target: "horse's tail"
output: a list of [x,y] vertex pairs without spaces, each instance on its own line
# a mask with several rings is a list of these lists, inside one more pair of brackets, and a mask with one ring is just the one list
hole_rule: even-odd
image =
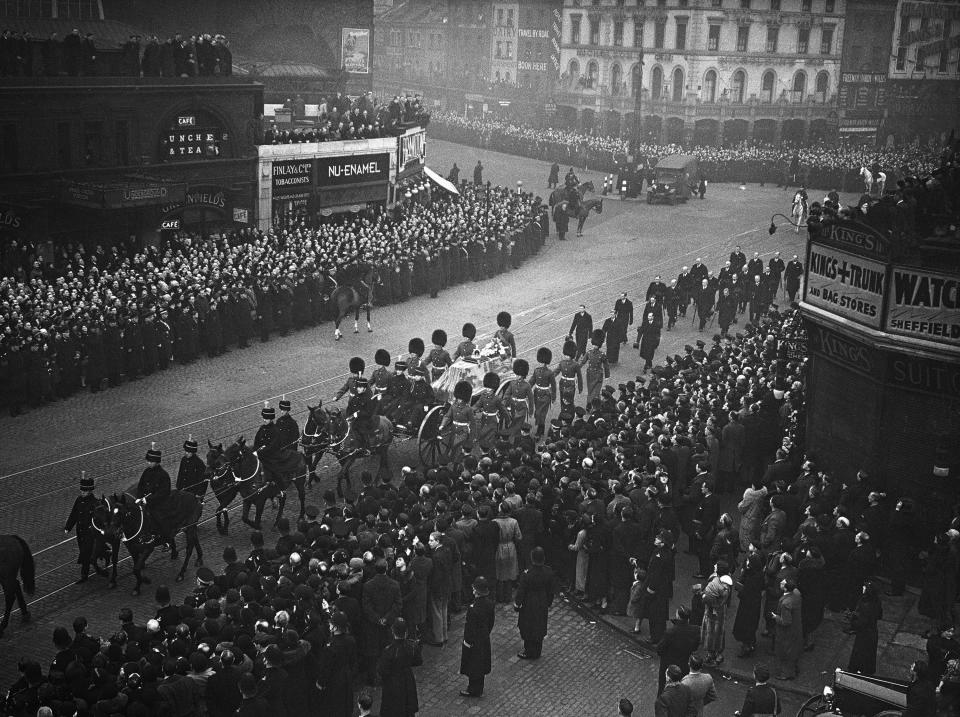
[[33,595],[35,591],[35,564],[32,552],[24,539],[19,536],[14,536],[17,541],[20,545],[23,552],[23,557],[20,568],[20,575],[25,592],[30,595]]

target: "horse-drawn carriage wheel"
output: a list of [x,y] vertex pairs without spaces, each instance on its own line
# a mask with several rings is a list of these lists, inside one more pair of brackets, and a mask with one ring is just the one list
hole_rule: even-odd
[[449,462],[452,456],[454,447],[453,442],[453,433],[448,431],[445,436],[440,434],[440,427],[448,407],[444,404],[431,407],[423,419],[418,432],[418,447],[421,460],[425,466],[430,467]]
[[834,710],[822,694],[818,694],[811,697],[804,702],[798,710],[797,717],[817,717],[831,715],[835,715]]

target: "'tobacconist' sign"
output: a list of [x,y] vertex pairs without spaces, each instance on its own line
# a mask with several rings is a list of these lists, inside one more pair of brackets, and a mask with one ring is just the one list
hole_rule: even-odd
[[381,181],[386,182],[389,178],[390,162],[389,153],[331,157],[322,157],[317,159],[317,185],[321,187],[337,186]]

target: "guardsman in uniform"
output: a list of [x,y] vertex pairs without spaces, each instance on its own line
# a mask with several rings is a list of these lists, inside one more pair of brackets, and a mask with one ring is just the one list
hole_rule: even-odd
[[443,329],[438,329],[433,332],[431,339],[434,345],[431,349],[424,363],[425,367],[429,367],[429,377],[431,382],[438,380],[452,363],[452,359],[444,347],[447,342],[447,334]]
[[92,521],[98,501],[93,495],[94,481],[92,477],[87,477],[84,472],[81,477],[80,484],[80,494],[76,499],[68,518],[64,526],[64,533],[68,533],[75,529],[78,548],[78,555],[77,562],[81,567],[81,574],[78,583],[87,581],[91,565],[99,576],[107,576],[107,571],[96,565],[96,535]]
[[527,379],[529,372],[529,364],[525,359],[519,358],[513,361],[513,371],[517,378],[508,385],[505,394],[507,402],[507,408],[511,416],[510,422],[507,430],[512,443],[516,444],[520,437],[523,425],[529,428],[528,419],[534,410],[533,389]]
[[350,375],[344,384],[337,392],[334,399],[336,401],[340,400],[343,396],[348,394],[351,396],[355,395],[355,386],[357,378],[361,377],[365,369],[365,363],[363,359],[359,357],[352,357],[349,362],[349,367]]
[[480,412],[478,430],[478,442],[483,453],[487,453],[493,446],[497,438],[500,416],[505,411],[500,397],[495,394],[500,382],[499,375],[493,372],[488,372],[484,375],[483,382],[484,388],[478,396],[474,406]]
[[593,332],[591,339],[592,346],[586,351],[585,357],[587,392],[587,404],[590,405],[594,399],[598,399],[604,380],[610,377],[609,364],[606,355],[601,348],[605,338],[603,330],[598,329]]
[[369,449],[372,445],[372,436],[377,424],[376,404],[368,390],[368,380],[360,375],[355,382],[355,393],[350,400],[347,407],[347,415],[354,420],[353,426],[354,434],[357,438],[358,444],[361,449]]
[[388,351],[381,348],[376,351],[374,359],[378,367],[372,372],[370,379],[370,388],[374,398],[377,398],[382,413],[382,403],[383,395],[387,390],[393,373],[390,369],[391,357]]
[[421,365],[408,372],[411,379],[411,388],[406,399],[406,404],[402,415],[407,426],[418,430],[427,407],[435,403],[435,395],[427,374],[425,366]]
[[176,482],[176,489],[190,492],[200,497],[206,492],[206,467],[204,463],[198,456],[198,444],[190,435],[183,445],[184,454],[180,461]]
[[169,365],[172,358],[172,330],[169,321],[169,316],[166,309],[161,309],[156,325],[157,353],[159,370],[165,370]]
[[532,377],[533,401],[534,405],[533,416],[537,427],[536,434],[537,438],[544,437],[546,418],[551,405],[557,398],[557,385],[554,372],[549,366],[552,360],[552,351],[545,346],[538,349],[536,359],[540,365],[534,369]]
[[463,325],[462,334],[465,340],[459,344],[452,358],[455,361],[461,358],[471,359],[477,347],[474,341],[476,334],[476,328],[474,324],[468,322]]
[[172,543],[173,536],[167,536],[162,534],[164,526],[161,517],[171,493],[171,478],[161,464],[162,455],[155,443],[151,443],[151,447],[147,452],[145,458],[149,466],[144,470],[139,480],[137,490],[137,500],[148,507],[146,512],[150,525],[150,529],[157,545]]
[[573,341],[567,340],[564,344],[563,351],[565,358],[561,360],[554,372],[559,379],[558,383],[560,406],[560,415],[568,420],[572,420],[575,411],[574,402],[577,393],[582,393],[583,387],[583,377],[581,369],[581,363],[575,359],[578,352],[577,345]]
[[421,366],[423,361],[422,359],[425,349],[423,339],[415,337],[408,342],[408,354],[404,357],[408,371],[413,368]]
[[381,399],[381,413],[395,422],[399,416],[401,405],[412,388],[410,380],[406,375],[407,367],[406,360],[398,359],[394,365],[394,372],[388,382],[386,390]]
[[517,350],[514,336],[509,330],[512,320],[511,315],[505,311],[500,311],[497,316],[497,323],[499,328],[495,334],[495,338],[502,344],[510,349],[509,354],[509,358],[516,358]]
[[470,454],[473,446],[472,437],[474,418],[474,410],[471,405],[472,387],[468,381],[459,381],[454,388],[454,400],[444,417],[440,427],[441,433],[450,427],[453,432],[455,445],[459,445],[464,455]]
[[290,414],[291,407],[291,403],[284,395],[279,402],[280,416],[277,420],[276,425],[281,437],[281,448],[282,452],[297,451],[299,444],[300,432],[300,428],[297,422]]

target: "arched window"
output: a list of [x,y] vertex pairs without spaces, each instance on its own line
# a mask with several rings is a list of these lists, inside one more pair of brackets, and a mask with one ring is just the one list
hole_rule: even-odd
[[580,65],[576,59],[571,59],[569,65],[568,69],[568,73],[569,77],[573,78],[577,78],[580,73]]
[[674,102],[678,102],[682,101],[684,90],[684,75],[682,69],[678,67],[674,71],[672,85],[672,99]]
[[634,64],[631,70],[631,96],[636,97],[640,90],[641,86],[640,65],[639,64]]
[[655,100],[660,99],[662,90],[663,80],[663,73],[661,68],[658,66],[653,68],[651,79],[651,86],[650,88],[651,98]]
[[731,86],[731,101],[735,103],[743,103],[745,95],[746,77],[744,70],[738,70],[732,75]]
[[717,73],[713,70],[709,70],[705,75],[702,90],[701,98],[703,102],[712,103],[716,101]]
[[599,76],[599,67],[596,61],[591,60],[588,64],[587,69],[587,73],[588,87],[596,87]]
[[816,96],[815,98],[817,102],[824,103],[826,102],[829,89],[829,75],[827,71],[822,71],[817,74],[815,88]]
[[793,101],[799,103],[804,101],[806,86],[806,75],[803,71],[799,71],[794,75],[793,86]]
[[762,77],[762,89],[761,98],[764,103],[772,103],[774,99],[775,77],[775,73],[771,70],[767,70]]
[[611,69],[610,89],[612,95],[618,95],[621,93],[622,77],[622,70],[620,65],[615,63]]

